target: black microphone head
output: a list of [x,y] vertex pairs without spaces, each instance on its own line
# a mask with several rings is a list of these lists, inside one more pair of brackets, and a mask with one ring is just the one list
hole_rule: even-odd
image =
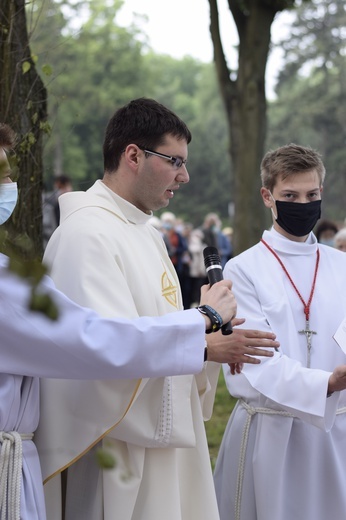
[[221,265],[221,261],[217,248],[211,246],[207,246],[203,251],[204,260],[205,266],[206,268],[212,265]]

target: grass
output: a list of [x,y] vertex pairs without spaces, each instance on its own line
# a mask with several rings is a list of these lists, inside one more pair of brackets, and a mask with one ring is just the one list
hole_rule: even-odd
[[205,422],[211,462],[214,469],[215,463],[221,442],[225,428],[236,401],[236,399],[231,396],[228,391],[225,383],[222,370],[221,370],[217,387],[213,412],[212,418],[208,421]]

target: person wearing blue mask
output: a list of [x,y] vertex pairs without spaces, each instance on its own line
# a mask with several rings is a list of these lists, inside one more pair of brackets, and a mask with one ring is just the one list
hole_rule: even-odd
[[14,134],[8,126],[0,123],[0,171],[1,193],[0,218],[0,225],[4,224],[9,219],[13,212],[17,202],[18,196],[18,191],[17,182],[13,182],[10,177],[11,171],[6,152],[6,148],[2,147],[7,143],[7,146],[10,146],[10,143],[14,143]]
[[17,182],[10,182],[6,181],[8,182],[3,183],[1,188],[2,190],[2,195],[1,197],[2,201],[0,209],[0,225],[6,222],[10,217],[14,209],[17,202],[18,195],[17,186]]
[[346,452],[344,448],[346,431],[346,356],[332,337],[346,314],[346,264],[343,252],[319,243],[312,231],[320,216],[325,170],[320,154],[311,148],[290,144],[266,153],[261,165],[261,194],[265,207],[272,213],[273,227],[264,232],[259,243],[229,261],[224,269],[224,278],[232,280],[239,314],[248,316],[247,325],[276,333],[281,349],[258,366],[248,365],[238,374],[231,376],[228,365],[223,368],[229,392],[239,400],[227,425],[216,464],[214,477],[221,520],[319,520],[344,518],[346,509]]
[[325,219],[324,220],[320,220],[314,232],[316,236],[318,242],[325,245],[329,245],[331,247],[335,247],[334,239],[336,232],[337,234],[338,229],[337,225],[332,221]]
[[[54,322],[39,312],[32,312],[28,307],[31,291],[30,283],[19,278],[9,270],[7,257],[0,253],[0,346],[1,362],[0,385],[0,469],[1,473],[0,500],[0,518],[15,520],[45,520],[46,516],[40,463],[33,439],[39,420],[39,377],[86,379],[120,379],[198,373],[203,369],[205,352],[205,333],[212,325],[211,318],[193,309],[154,318],[143,317],[132,320],[102,318],[94,311],[79,306],[57,290],[49,277],[45,277],[38,290],[50,296],[57,306],[59,313],[58,319]],[[6,222],[14,209],[17,198],[17,185],[10,180],[10,168],[6,153],[14,144],[14,134],[8,126],[0,123],[0,224]],[[210,288],[203,286],[201,304],[207,305],[226,322],[234,315],[236,307],[230,281],[222,281]],[[239,335],[228,343],[218,341],[216,335],[215,340],[208,343],[208,359],[215,361],[231,361],[235,359],[258,363],[256,358],[247,357],[262,351],[241,343]]]

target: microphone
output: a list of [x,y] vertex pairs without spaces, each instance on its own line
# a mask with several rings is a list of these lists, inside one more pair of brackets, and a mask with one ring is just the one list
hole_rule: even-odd
[[[218,250],[214,247],[207,247],[203,250],[204,262],[209,283],[211,286],[215,283],[223,280],[223,276],[220,255],[219,257]],[[223,335],[230,335],[233,331],[231,321],[223,325],[221,329]]]

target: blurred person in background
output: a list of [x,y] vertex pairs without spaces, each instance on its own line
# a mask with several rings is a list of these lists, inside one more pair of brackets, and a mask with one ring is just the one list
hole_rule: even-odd
[[334,242],[335,234],[337,233],[338,229],[337,225],[333,221],[324,219],[320,221],[316,227],[315,234],[318,242],[322,244],[327,245],[334,247]]
[[190,302],[189,298],[190,290],[189,264],[190,260],[186,239],[184,235],[184,226],[181,220],[176,218],[175,214],[169,211],[162,213],[160,218],[164,235],[163,236],[169,256],[177,273],[182,293],[184,308],[190,308]]
[[207,282],[203,251],[207,247],[203,240],[204,237],[202,229],[196,228],[190,231],[188,243],[188,249],[191,257],[190,266],[191,290],[190,296],[191,306],[195,306],[198,301],[198,296],[201,286]]
[[228,239],[221,230],[221,221],[216,213],[208,213],[205,218],[202,226],[202,230],[204,235],[203,239],[204,243],[208,246],[217,248],[220,256],[221,262],[223,268],[230,257],[232,252],[231,249],[231,245]]
[[334,239],[334,247],[339,250],[345,252],[346,252],[346,227],[344,228],[342,228],[335,234]]
[[54,178],[54,188],[52,192],[43,193],[42,202],[42,226],[43,246],[44,250],[49,240],[49,239],[59,224],[60,218],[60,210],[58,200],[60,195],[72,191],[73,187],[71,179],[66,175],[62,174]]
[[228,260],[232,258],[233,254],[233,245],[232,241],[233,237],[233,228],[229,226],[223,228],[222,231],[224,235],[225,235],[229,242],[230,248],[228,256]]

